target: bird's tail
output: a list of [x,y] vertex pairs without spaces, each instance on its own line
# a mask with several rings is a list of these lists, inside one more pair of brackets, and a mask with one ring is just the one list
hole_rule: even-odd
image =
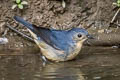
[[26,21],[20,17],[16,16],[14,16],[14,19],[18,22],[22,24],[32,31],[34,31],[34,28],[32,24]]

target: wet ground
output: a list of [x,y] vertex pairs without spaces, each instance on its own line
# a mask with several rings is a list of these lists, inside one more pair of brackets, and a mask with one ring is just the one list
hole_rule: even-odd
[[0,51],[0,80],[120,80],[120,49],[110,48],[104,47],[106,48],[96,47],[84,47],[81,52],[81,53],[75,60],[66,62],[56,63],[50,62],[44,65],[41,60],[40,58],[40,54],[38,54],[37,52],[29,51],[31,50],[30,48],[28,53],[28,51],[21,51],[23,52],[18,51],[14,52],[15,51]]

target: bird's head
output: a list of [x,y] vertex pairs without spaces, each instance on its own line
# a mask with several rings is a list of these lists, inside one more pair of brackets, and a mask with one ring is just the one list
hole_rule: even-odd
[[88,39],[90,38],[90,39],[94,38],[90,35],[89,34],[85,29],[79,28],[74,28],[70,30],[70,34],[73,40],[75,40],[77,42],[83,42]]

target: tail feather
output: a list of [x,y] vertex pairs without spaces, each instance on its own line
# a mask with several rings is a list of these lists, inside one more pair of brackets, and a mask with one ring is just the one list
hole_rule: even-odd
[[29,29],[33,31],[34,29],[33,25],[30,23],[26,21],[20,17],[16,16],[14,16],[14,19],[18,22],[19,22],[25,26]]

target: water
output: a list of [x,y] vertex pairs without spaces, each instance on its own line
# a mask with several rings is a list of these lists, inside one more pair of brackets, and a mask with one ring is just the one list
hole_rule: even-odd
[[107,48],[97,47],[86,47],[82,49],[81,53],[75,60],[66,62],[56,63],[50,62],[45,65],[43,65],[43,64],[38,53],[34,53],[30,51],[25,51],[20,53],[19,51],[14,52],[6,51],[0,51],[0,80],[120,80],[120,49]]

